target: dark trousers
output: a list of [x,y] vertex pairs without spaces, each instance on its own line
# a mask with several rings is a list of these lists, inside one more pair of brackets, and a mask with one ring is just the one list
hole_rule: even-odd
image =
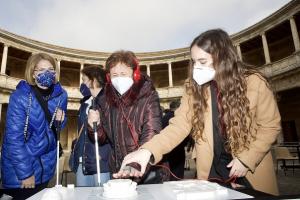
[[0,192],[0,199],[2,195],[5,194],[13,197],[13,200],[24,200],[30,197],[47,187],[48,183],[48,182],[40,184],[39,184],[34,187],[36,188],[20,189],[22,188],[6,189],[1,189]]

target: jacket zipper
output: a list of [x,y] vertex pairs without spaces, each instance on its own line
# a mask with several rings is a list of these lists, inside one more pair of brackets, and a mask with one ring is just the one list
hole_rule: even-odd
[[42,162],[41,157],[39,157],[39,161],[42,169],[41,176],[41,185],[43,183],[43,179],[44,169]]
[[54,98],[59,96],[64,93],[62,92],[59,93],[54,96],[50,96],[48,100],[49,101]]
[[50,140],[48,135],[46,131],[46,136],[48,144],[47,147],[47,152],[49,150],[50,144]]
[[[82,161],[81,159],[82,164],[81,162],[82,166],[82,170],[84,174],[86,173],[85,166],[85,152],[86,144],[85,146],[86,139],[85,141],[86,134],[86,130],[83,130],[84,132],[84,136],[83,147],[83,151],[81,157],[82,155]],[[85,129],[85,127],[83,128]]]

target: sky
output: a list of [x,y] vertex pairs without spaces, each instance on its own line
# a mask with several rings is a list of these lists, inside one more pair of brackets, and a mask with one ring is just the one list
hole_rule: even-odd
[[137,52],[149,52],[188,47],[192,40],[203,31],[214,28],[222,28],[230,34],[238,32],[258,22],[271,14],[289,2],[291,0],[0,0],[0,28],[13,33],[39,41],[61,46],[78,49],[105,52],[110,52],[121,49],[131,50]]

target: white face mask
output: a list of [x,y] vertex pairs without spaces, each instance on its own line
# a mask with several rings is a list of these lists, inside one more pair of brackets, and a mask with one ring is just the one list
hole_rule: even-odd
[[193,78],[197,83],[198,85],[202,85],[212,80],[214,80],[213,79],[215,75],[215,70],[213,68],[204,66],[200,64],[196,64],[195,66],[194,64],[193,74]]
[[133,84],[133,79],[130,77],[116,77],[111,79],[112,83],[112,84],[117,91],[122,95],[128,91]]

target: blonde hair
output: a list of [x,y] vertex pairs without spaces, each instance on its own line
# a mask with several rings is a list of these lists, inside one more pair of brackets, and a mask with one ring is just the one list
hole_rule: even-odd
[[38,54],[34,54],[31,56],[29,58],[26,65],[25,76],[25,80],[31,85],[36,85],[35,81],[33,77],[33,75],[36,65],[42,60],[46,60],[50,62],[54,68],[54,69],[56,72],[55,84],[56,83],[58,82],[59,73],[57,63],[55,59],[51,56],[49,54],[43,53],[36,53]]

